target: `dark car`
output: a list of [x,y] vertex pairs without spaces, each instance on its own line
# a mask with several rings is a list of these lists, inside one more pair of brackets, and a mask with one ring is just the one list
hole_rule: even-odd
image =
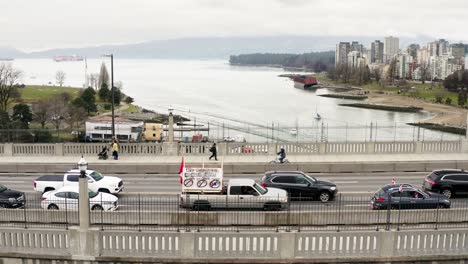
[[426,177],[423,183],[423,189],[428,191],[441,193],[450,199],[456,195],[464,194],[468,194],[468,171],[452,169],[445,169],[443,170],[435,170],[430,174]]
[[24,206],[25,200],[24,193],[17,191],[9,189],[3,185],[0,184],[0,208],[20,208]]
[[261,180],[262,187],[271,187],[283,189],[287,191],[292,199],[297,200],[297,199],[304,200],[319,200],[323,202],[327,202],[335,197],[337,192],[337,188],[335,184],[330,182],[319,180],[300,171],[271,171],[265,173]]
[[381,209],[419,209],[442,208],[450,208],[451,203],[447,197],[437,193],[426,192],[409,184],[390,184],[383,187],[376,192],[371,199],[371,208],[376,210]]

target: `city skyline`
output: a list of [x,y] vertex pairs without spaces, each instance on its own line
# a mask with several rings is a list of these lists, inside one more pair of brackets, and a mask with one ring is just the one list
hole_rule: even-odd
[[334,0],[328,1],[281,0],[269,1],[265,0],[245,1],[202,0],[198,1],[179,0],[166,2],[142,0],[137,2],[131,1],[90,1],[57,1],[53,0],[35,1],[2,1],[3,16],[0,20],[3,33],[0,37],[1,46],[11,47],[26,51],[32,51],[56,48],[95,46],[110,44],[129,44],[157,40],[202,37],[276,36],[283,35],[314,36],[343,36],[348,35],[365,36],[392,35],[396,37],[423,36],[448,39],[452,42],[468,41],[468,37],[461,31],[459,25],[466,24],[468,20],[463,13],[468,7],[468,2],[459,0],[451,1],[451,5],[444,5],[434,1],[415,0],[409,3],[384,0],[377,6],[370,0],[360,0],[351,2]]

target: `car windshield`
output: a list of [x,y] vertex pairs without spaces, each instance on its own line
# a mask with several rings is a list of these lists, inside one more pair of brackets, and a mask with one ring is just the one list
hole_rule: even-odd
[[89,191],[88,195],[89,193],[89,198],[93,198],[97,196],[98,194],[98,193],[93,191]]
[[102,179],[103,178],[102,174],[98,173],[100,172],[93,171],[93,172],[89,174],[95,181],[98,181]]
[[267,193],[268,192],[267,189],[261,186],[256,183],[253,186],[259,193],[263,195]]
[[6,188],[8,187],[6,187],[2,185],[0,185],[0,192],[2,192],[8,189]]
[[315,183],[317,181],[316,178],[313,177],[308,175],[305,175],[307,179],[308,178],[312,183]]

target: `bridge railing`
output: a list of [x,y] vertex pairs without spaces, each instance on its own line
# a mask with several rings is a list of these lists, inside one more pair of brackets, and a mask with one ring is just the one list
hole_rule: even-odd
[[252,263],[263,263],[267,260],[288,262],[320,260],[320,262],[339,263],[352,259],[357,262],[373,262],[381,260],[388,262],[405,260],[409,262],[433,257],[440,261],[449,260],[461,260],[465,258],[468,247],[468,230],[463,229],[420,231],[422,230],[389,231],[297,232],[239,232],[227,233],[209,232],[205,233],[193,232],[162,232],[102,231],[95,229],[83,230],[73,227],[66,231],[48,230],[36,230],[4,229],[0,230],[0,255],[9,258],[19,258],[23,261],[30,259],[41,259],[45,261],[54,259],[80,261],[111,261],[128,262],[137,261],[166,262],[183,260],[191,260],[200,263],[208,261],[215,262],[237,261]]
[[[217,144],[218,155],[274,155],[282,146],[288,155],[351,154],[375,154],[408,153],[458,153],[468,151],[468,141],[460,140],[453,141],[409,141],[375,142],[308,142],[286,143],[231,143],[221,142]],[[0,145],[0,156],[27,155],[55,155],[59,156],[74,155],[96,155],[105,147],[109,147],[109,145],[104,143],[85,143],[27,144],[5,143]],[[187,156],[208,155],[212,143],[184,143],[121,143],[119,152],[124,155],[183,155]]]

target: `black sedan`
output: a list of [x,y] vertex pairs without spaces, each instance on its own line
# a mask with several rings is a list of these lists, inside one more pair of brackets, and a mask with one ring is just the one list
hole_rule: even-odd
[[330,182],[319,180],[300,171],[271,171],[265,173],[261,180],[262,187],[271,187],[283,189],[287,191],[292,199],[297,200],[318,200],[322,202],[327,202],[334,199],[337,192],[337,188],[335,184]]
[[19,208],[24,207],[25,199],[24,193],[17,191],[9,189],[5,186],[0,184],[0,208]]
[[424,191],[409,184],[390,184],[383,187],[376,192],[371,199],[370,205],[372,209],[378,210],[379,209],[419,209],[442,208],[450,208],[451,204],[450,200],[443,195]]

